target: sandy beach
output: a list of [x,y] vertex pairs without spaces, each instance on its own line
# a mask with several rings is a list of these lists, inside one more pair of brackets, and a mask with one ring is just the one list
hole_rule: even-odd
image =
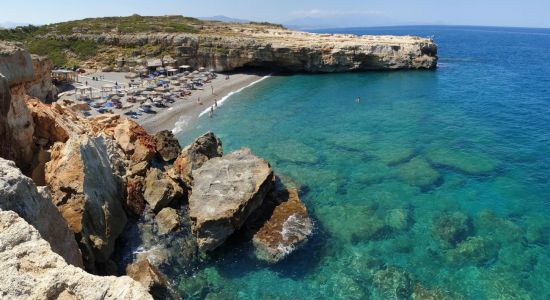
[[[157,111],[157,113],[145,115],[137,121],[151,134],[155,133],[162,130],[172,130],[176,132],[183,131],[196,122],[199,117],[200,113],[214,105],[215,101],[219,101],[225,96],[232,92],[247,86],[263,78],[268,73],[255,72],[241,73],[231,74],[228,80],[225,75],[221,74],[201,90],[194,90],[191,96],[188,96],[182,101],[175,102],[171,107]],[[196,101],[200,98],[200,104]]]

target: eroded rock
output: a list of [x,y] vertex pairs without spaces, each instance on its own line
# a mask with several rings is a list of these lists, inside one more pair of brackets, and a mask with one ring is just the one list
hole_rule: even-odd
[[313,224],[308,215],[306,208],[299,198],[297,190],[286,190],[279,192],[272,196],[274,198],[265,201],[273,201],[275,206],[272,211],[269,217],[257,232],[253,235],[253,242],[257,258],[271,263],[275,263],[283,259],[303,243],[304,243],[313,230]]
[[157,267],[150,263],[148,259],[144,256],[139,256],[135,262],[127,266],[126,270],[126,274],[131,278],[135,280],[145,287],[151,294],[156,299],[174,299],[171,294],[168,281],[164,274],[159,271]]
[[167,207],[161,210],[155,217],[155,221],[157,225],[158,230],[158,234],[163,235],[175,230],[179,227],[180,223],[180,217],[178,214],[177,210]]
[[149,300],[153,298],[142,285],[128,277],[102,277],[89,274],[77,267],[67,264],[62,257],[52,251],[48,243],[42,239],[38,231],[31,226],[15,213],[10,211],[0,211],[0,279],[0,289],[3,298],[14,299],[105,299]]
[[223,155],[222,144],[221,140],[215,136],[212,132],[208,132],[195,140],[194,142],[183,149],[174,163],[174,170],[181,180],[191,187],[193,183],[192,171],[198,169],[208,160],[216,157],[220,157]]
[[166,131],[161,131],[157,133],[154,137],[156,142],[156,150],[165,162],[171,161],[175,159],[179,156],[181,149],[180,144],[171,131],[164,130]]
[[182,197],[184,192],[177,182],[174,181],[159,169],[154,168],[149,170],[148,174],[145,180],[144,198],[145,200],[155,212],[159,212],[163,208],[167,206],[176,199]]
[[246,220],[255,210],[261,206],[266,195],[273,185],[273,172],[269,164],[264,160],[253,155],[249,149],[242,149],[226,156],[211,159],[207,161],[198,169],[192,172],[194,183],[192,193],[189,199],[189,210],[191,219],[193,223],[193,230],[196,236],[201,250],[213,250],[223,243],[226,239],[243,225]]
[[23,175],[13,162],[0,158],[0,210],[12,210],[32,225],[39,231],[41,236],[51,245],[52,250],[64,258],[68,263],[79,267],[83,267],[81,254],[73,234],[69,229],[65,221],[52,202],[50,193],[44,188],[37,188],[33,181],[29,178]]

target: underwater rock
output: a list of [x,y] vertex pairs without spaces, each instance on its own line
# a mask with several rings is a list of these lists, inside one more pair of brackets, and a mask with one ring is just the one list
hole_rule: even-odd
[[[325,229],[329,231],[332,236],[346,242],[354,243],[376,239],[388,230],[385,220],[377,214],[376,210],[371,207],[363,205],[354,205],[344,204],[335,206],[323,206],[316,211]],[[342,222],[342,218],[345,218],[346,222]]]
[[510,219],[498,216],[492,210],[485,209],[478,213],[478,214],[474,220],[474,224],[478,235],[486,237],[492,237],[499,241],[512,242],[523,242],[524,238],[524,230]]
[[74,236],[73,232],[69,230],[68,226],[62,216],[52,202],[50,192],[44,187],[37,188],[33,181],[29,178],[23,175],[20,170],[16,167],[14,162],[5,160],[0,157],[0,210],[10,210],[15,212],[29,223],[40,232],[41,237],[47,241],[51,246],[52,250],[64,258],[66,262],[78,267],[83,267],[81,253]]
[[428,159],[433,165],[445,167],[470,175],[484,175],[494,171],[498,165],[497,161],[489,157],[479,153],[469,152],[465,152],[449,149],[434,149],[426,153]]
[[447,291],[442,290],[444,289],[438,288],[427,288],[423,286],[419,283],[417,283],[414,288],[412,296],[412,300],[465,300],[466,298],[454,293]]
[[192,171],[198,169],[208,160],[217,157],[221,157],[223,154],[222,143],[220,139],[215,136],[211,131],[198,138],[191,144],[184,148],[174,163],[174,170],[181,180],[187,184],[190,187],[193,183]]
[[[253,235],[253,244],[255,248],[255,253],[257,258],[271,263],[275,263],[283,259],[303,243],[304,243],[313,230],[313,225],[311,220],[308,215],[307,210],[299,198],[297,190],[285,190],[273,195],[276,206],[272,211],[271,215],[258,231]],[[265,201],[271,201],[266,199]]]
[[126,276],[120,277],[102,277],[89,274],[80,268],[67,264],[63,258],[52,251],[49,244],[41,238],[40,233],[12,211],[0,211],[0,279],[0,290],[3,299],[93,299],[148,300],[153,298],[142,285]]
[[242,227],[246,220],[255,210],[261,206],[266,195],[273,185],[273,172],[268,162],[253,155],[249,149],[242,149],[228,155],[207,160],[199,169],[193,171],[192,176],[194,183],[191,195],[189,199],[189,211],[193,226],[193,230],[197,238],[200,249],[209,251],[213,250],[223,243],[231,234]]
[[177,210],[167,207],[161,210],[155,217],[155,221],[157,225],[158,229],[158,234],[163,235],[168,233],[177,229],[180,224],[180,218],[178,214]]
[[482,266],[489,262],[493,261],[497,257],[498,249],[498,244],[491,239],[485,238],[478,236],[473,236],[458,244],[455,249],[448,250],[447,257],[452,263],[461,264],[470,263],[478,266]]
[[461,212],[457,212],[451,213],[445,213],[434,220],[434,234],[440,241],[444,246],[454,246],[467,238],[472,232],[471,220],[468,216]]
[[178,183],[173,180],[160,170],[152,167],[149,171],[145,180],[144,197],[145,200],[155,212],[159,212],[163,208],[169,205],[174,200],[183,196],[183,190]]
[[416,186],[423,188],[428,187],[436,183],[441,177],[439,173],[431,167],[429,163],[423,159],[418,157],[416,157],[408,162],[399,166],[399,177],[405,182],[411,185]]
[[395,173],[394,168],[390,167],[386,164],[380,161],[376,160],[370,160],[370,161],[362,163],[362,167],[356,172],[351,173],[349,176],[356,181],[362,183],[368,184],[372,184],[379,183],[388,178],[393,177],[394,173]]
[[410,274],[406,272],[393,267],[389,267],[389,268],[381,270],[375,273],[373,283],[376,288],[378,293],[379,299],[409,299],[413,291],[413,281],[411,278]]
[[414,157],[415,153],[415,149],[412,147],[408,147],[405,145],[401,145],[401,147],[396,147],[393,143],[389,143],[386,145],[379,145],[382,147],[370,152],[377,158],[388,166],[392,166],[407,162]]
[[46,182],[52,193],[52,200],[65,219],[70,229],[74,232],[81,249],[86,267],[90,270],[95,270],[95,263],[106,263],[114,250],[115,241],[123,230],[127,220],[122,204],[124,189],[121,178],[114,174],[110,159],[112,156],[108,145],[110,138],[106,136],[90,137],[86,135],[70,137],[65,144],[57,142],[52,149],[51,160],[46,165]]
[[156,150],[160,155],[164,161],[168,162],[173,160],[177,158],[180,153],[181,149],[180,144],[171,131],[166,130],[158,132],[154,137],[156,143]]
[[347,131],[343,133],[338,133],[332,132],[326,137],[324,141],[335,146],[357,151],[363,151],[370,142],[372,138],[368,133],[362,132]]
[[550,223],[546,215],[530,215],[525,218],[526,227],[525,237],[529,243],[533,244],[546,245],[549,243],[550,235]]
[[405,209],[401,208],[399,208],[395,209],[389,210],[386,216],[386,224],[391,228],[395,230],[405,230],[409,228],[411,224],[411,220],[409,212]]
[[313,164],[318,161],[317,151],[313,148],[303,143],[293,140],[287,140],[281,142],[273,143],[268,145],[268,149],[269,148],[273,150],[271,151],[278,160],[294,162],[295,163],[304,163]]
[[137,260],[126,267],[126,275],[135,280],[145,287],[153,297],[155,299],[177,299],[172,294],[169,288],[169,284],[167,278],[152,264],[149,261],[145,256],[138,256]]

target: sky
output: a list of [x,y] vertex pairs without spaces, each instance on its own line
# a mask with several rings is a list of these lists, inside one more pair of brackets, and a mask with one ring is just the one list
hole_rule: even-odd
[[208,17],[218,15],[249,20],[274,22],[289,25],[346,27],[361,26],[408,25],[428,25],[432,24],[531,27],[550,27],[550,0],[379,0],[279,0],[273,1],[229,0],[192,0],[70,0],[0,0],[0,24],[8,22],[21,23],[44,24],[90,17],[109,16],[124,16],[136,13],[142,15],[182,15],[196,17]]

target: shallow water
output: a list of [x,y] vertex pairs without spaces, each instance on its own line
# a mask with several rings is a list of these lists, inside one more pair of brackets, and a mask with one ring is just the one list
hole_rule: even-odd
[[[550,59],[550,30],[461,27],[396,27],[364,30],[342,30],[338,32],[428,35],[434,34],[440,50],[440,62],[438,71],[411,71],[318,75],[274,76],[231,97],[212,119],[202,118],[195,128],[181,134],[180,140],[184,145],[210,129],[221,137],[226,153],[244,146],[270,161],[277,173],[302,186],[302,197],[316,223],[315,234],[307,245],[280,264],[268,266],[255,260],[248,244],[218,251],[190,277],[177,277],[181,294],[193,298],[230,299],[321,299],[410,298],[412,292],[431,294],[438,300],[444,295],[474,299],[550,299],[550,186]],[[354,103],[356,96],[362,96],[361,104]]]

